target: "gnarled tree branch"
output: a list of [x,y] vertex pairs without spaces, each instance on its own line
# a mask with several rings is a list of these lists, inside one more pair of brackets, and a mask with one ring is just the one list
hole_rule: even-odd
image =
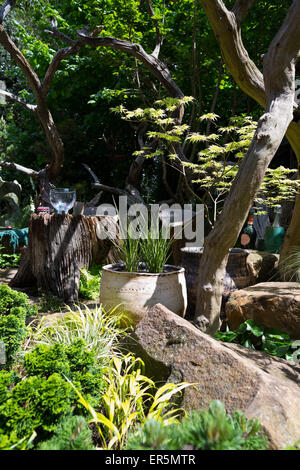
[[232,10],[235,15],[237,23],[240,26],[246,17],[253,4],[258,0],[237,0]]
[[159,23],[157,19],[153,18],[155,15],[154,9],[153,9],[151,0],[142,0],[140,5],[140,9],[142,7],[145,2],[149,14],[155,26],[156,36],[156,44],[155,48],[152,53],[152,56],[158,58],[159,55],[162,42],[162,39],[159,26]]
[[17,96],[11,93],[4,90],[0,89],[0,95],[4,96],[11,100],[20,104],[27,109],[33,112],[35,112],[37,107],[38,106],[27,103],[23,100]]
[[18,171],[23,173],[37,180],[39,172],[38,174],[38,172],[34,170],[23,166],[12,162],[3,161],[1,162],[0,163],[0,167],[6,169]]
[[0,25],[0,42],[10,55],[13,60],[19,66],[27,80],[37,100],[41,92],[40,91],[41,84],[37,75],[31,67],[29,63],[5,30],[3,26],[4,25]]
[[97,189],[105,191],[118,196],[127,196],[129,204],[141,203],[145,203],[144,202],[139,192],[135,188],[128,184],[125,190],[115,187],[108,186],[100,183],[99,179],[98,178],[88,165],[84,164],[82,164],[90,174],[94,180],[93,187]]
[[[51,149],[52,155],[50,163],[47,167],[47,175],[52,182],[59,173],[62,167],[64,158],[64,148],[63,143],[54,122],[46,101],[46,93],[43,92],[48,90],[50,85],[50,79],[52,79],[57,68],[58,60],[56,59],[50,68],[48,75],[46,73],[46,80],[44,90],[38,76],[22,53],[5,30],[2,24],[0,24],[0,42],[10,55],[12,59],[19,67],[27,80],[36,100],[36,106],[28,105],[22,100],[17,99],[11,94],[7,95],[9,98],[14,100],[34,112],[41,125],[48,143]],[[2,9],[6,16],[16,3],[14,2],[6,2]],[[9,3],[9,8],[6,4]]]
[[229,71],[240,88],[247,94],[257,101],[261,106],[265,107],[266,103],[263,75],[249,56],[243,44],[241,36],[241,31],[234,13],[227,10],[222,0],[200,0],[201,3],[206,13],[215,35],[219,43],[225,63]]
[[128,54],[132,55],[142,62],[153,75],[157,77],[160,82],[166,89],[171,96],[177,98],[182,98],[184,95],[172,78],[169,70],[165,64],[157,58],[145,51],[141,45],[125,40],[107,36],[98,38],[87,32],[86,27],[85,29],[78,31],[77,34],[84,44],[93,47],[107,47],[119,50]]
[[0,24],[2,24],[5,18],[15,6],[16,2],[15,0],[6,0],[4,4],[0,9]]
[[49,90],[53,79],[55,74],[59,67],[62,60],[66,59],[67,57],[71,55],[75,52],[79,50],[80,46],[76,45],[76,42],[73,46],[60,49],[54,56],[47,70],[44,78],[42,84],[42,91],[44,96],[47,96]]

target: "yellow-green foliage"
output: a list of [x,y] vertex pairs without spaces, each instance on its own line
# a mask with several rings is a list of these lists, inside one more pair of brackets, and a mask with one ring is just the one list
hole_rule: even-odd
[[176,422],[179,415],[182,410],[172,406],[171,399],[186,387],[190,385],[186,383],[175,384],[169,383],[159,388],[156,387],[154,382],[143,374],[144,364],[142,360],[129,355],[121,358],[113,358],[110,364],[107,368],[104,374],[104,379],[107,385],[106,391],[102,394],[100,411],[95,410],[86,398],[74,387],[78,395],[80,403],[87,409],[91,416],[90,422],[95,423],[97,427],[102,449],[123,448],[129,430],[151,418],[162,421],[166,424]]
[[[214,206],[213,220],[208,216],[209,222],[212,226],[221,210],[225,198],[236,176],[241,162],[246,154],[256,130],[257,124],[250,116],[238,116],[230,118],[228,125],[224,127],[218,127],[216,122],[220,116],[213,113],[204,114],[199,119],[201,124],[210,122],[210,126],[214,128],[214,132],[207,133],[207,128],[200,132],[191,132],[187,124],[178,125],[174,116],[174,110],[192,101],[193,97],[185,97],[181,99],[169,98],[155,102],[155,107],[129,111],[123,105],[111,110],[121,115],[122,119],[133,121],[144,121],[149,123],[151,128],[147,133],[149,140],[154,139],[160,142],[160,146],[153,151],[151,146],[145,146],[142,150],[138,151],[133,155],[142,155],[148,158],[164,156],[172,160],[179,160],[174,144],[181,143],[186,150],[191,145],[198,149],[198,161],[181,162],[183,175],[187,169],[194,171],[195,176],[193,182],[198,191],[196,193],[193,188],[189,188],[193,196],[208,207],[207,201]],[[271,207],[276,206],[284,200],[293,200],[299,189],[299,181],[288,176],[296,171],[281,166],[274,169],[268,169],[259,193],[256,199],[256,203],[263,203]]]

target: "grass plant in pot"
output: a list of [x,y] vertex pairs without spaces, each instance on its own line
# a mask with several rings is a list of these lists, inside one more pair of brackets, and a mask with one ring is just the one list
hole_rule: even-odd
[[[100,301],[105,309],[120,308],[133,323],[137,324],[148,310],[157,303],[161,303],[175,313],[181,316],[185,315],[187,304],[187,296],[184,268],[167,264],[171,251],[172,239],[168,238],[159,225],[144,228],[136,238],[136,233],[131,229],[131,224],[127,221],[126,236],[122,236],[116,245],[118,249],[121,263],[107,265],[103,267],[100,289]],[[124,230],[120,226],[120,233]]]

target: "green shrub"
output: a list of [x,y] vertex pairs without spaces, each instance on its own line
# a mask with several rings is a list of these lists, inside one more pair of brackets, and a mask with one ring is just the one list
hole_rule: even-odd
[[4,285],[0,285],[0,315],[7,315],[11,313],[11,309],[15,307],[19,307],[23,309],[25,316],[34,316],[37,314],[37,310],[36,306],[31,306],[28,301],[28,297],[26,294],[16,291],[12,289],[7,285],[3,284]]
[[0,406],[4,403],[5,403],[8,398],[9,391],[10,387],[16,383],[16,377],[14,373],[13,372],[3,371],[4,370],[0,371]]
[[18,267],[20,263],[20,254],[12,253],[14,254],[9,254],[3,253],[3,247],[0,246],[0,269],[4,269],[9,268]]
[[24,312],[21,307],[17,307],[10,310],[15,313],[0,316],[0,340],[5,344],[6,358],[7,362],[6,367],[10,367],[14,361],[16,353],[20,350],[21,343],[25,338],[27,333],[27,329],[25,325],[25,321]]
[[6,402],[0,406],[0,428],[5,431],[11,441],[11,434],[14,433],[17,440],[30,436],[36,429],[44,435],[44,432],[54,431],[60,417],[72,413],[72,408],[75,403],[75,397],[71,387],[60,375],[56,373],[47,378],[36,376],[30,377],[17,383],[8,393]]
[[30,352],[24,355],[24,363],[26,371],[29,376],[37,376],[49,377],[52,373],[57,373],[71,380],[84,394],[88,394],[93,403],[101,396],[104,388],[104,381],[102,377],[102,370],[97,364],[96,356],[94,351],[86,349],[86,343],[81,339],[77,339],[69,345],[59,344],[55,344],[52,346],[42,344],[37,346]]
[[63,375],[69,376],[70,372],[70,366],[67,360],[66,352],[64,345],[56,344],[51,347],[44,345],[38,345],[30,352],[24,355],[24,363],[26,371],[29,376],[40,375],[47,377],[54,373],[65,374]]
[[53,436],[50,440],[42,442],[38,447],[38,450],[93,450],[94,448],[92,440],[92,431],[89,429],[87,421],[81,416],[69,416],[61,420],[56,429]]
[[226,333],[220,331],[216,333],[215,338],[221,341],[226,342],[236,343],[248,348],[264,351],[266,353],[274,356],[281,357],[287,360],[293,360],[293,355],[295,351],[293,348],[293,341],[288,334],[276,329],[266,327],[257,323],[254,320],[250,319],[240,325],[238,329],[234,331],[227,329]]
[[261,430],[261,426],[257,419],[248,420],[242,412],[236,411],[232,416],[226,413],[224,405],[219,401],[215,401],[210,404],[208,411],[202,410],[198,412],[192,412],[180,423],[176,423],[166,426],[163,422],[159,422],[152,419],[147,421],[143,427],[139,427],[137,431],[129,435],[126,449],[143,450],[182,450],[184,446],[188,445],[197,450],[260,450],[267,448],[267,440]]
[[82,268],[80,271],[79,298],[84,298],[90,300],[96,300],[99,298],[100,290],[100,284],[102,272],[101,269],[102,266],[92,265],[90,269]]
[[27,302],[27,295],[14,291],[7,286],[3,286],[0,286],[0,306],[0,340],[5,344],[5,348],[7,363],[6,367],[10,367],[15,359],[16,353],[20,350],[21,342],[26,338],[27,330],[25,323],[25,319],[27,314],[31,309]]
[[98,404],[105,387],[105,383],[102,377],[102,369],[98,366],[95,353],[86,349],[86,343],[79,338],[70,345],[57,344],[52,346],[46,345],[39,345],[24,356],[24,365],[27,376],[22,380],[12,373],[4,371],[0,371],[0,428],[2,432],[0,436],[0,447],[15,444],[20,440],[29,439],[35,430],[37,434],[36,442],[49,438],[62,417],[71,416],[74,412],[85,415],[86,411],[78,402],[77,395],[67,379],[72,380],[78,390],[85,394],[93,404]]

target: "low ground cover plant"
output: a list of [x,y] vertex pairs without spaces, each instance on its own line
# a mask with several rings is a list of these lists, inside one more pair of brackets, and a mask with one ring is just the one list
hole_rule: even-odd
[[92,438],[92,431],[89,426],[87,420],[82,416],[71,416],[62,419],[58,424],[51,439],[43,442],[38,446],[38,450],[91,450],[95,449]]
[[93,300],[97,300],[99,297],[100,288],[100,284],[102,272],[102,265],[93,265],[88,269],[85,267],[80,270],[79,297],[84,299]]
[[15,254],[11,254],[3,253],[3,247],[0,246],[0,269],[2,269],[18,267],[20,263],[20,254],[14,253]]
[[237,330],[233,331],[228,328],[224,333],[220,331],[216,333],[215,338],[221,341],[226,342],[236,343],[248,348],[264,351],[266,353],[274,356],[281,357],[288,360],[293,360],[293,355],[295,351],[293,347],[293,341],[288,334],[273,328],[268,328],[257,323],[253,320],[249,319],[240,325]]
[[192,412],[179,423],[174,423],[167,425],[163,422],[152,419],[147,420],[144,425],[139,427],[135,432],[129,434],[126,450],[183,450],[187,445],[190,450],[262,450],[268,447],[266,436],[262,432],[260,422],[256,419],[248,420],[242,412],[236,411],[233,415],[227,414],[224,405],[219,401],[215,401],[210,404],[208,411],[202,410],[198,412]]

